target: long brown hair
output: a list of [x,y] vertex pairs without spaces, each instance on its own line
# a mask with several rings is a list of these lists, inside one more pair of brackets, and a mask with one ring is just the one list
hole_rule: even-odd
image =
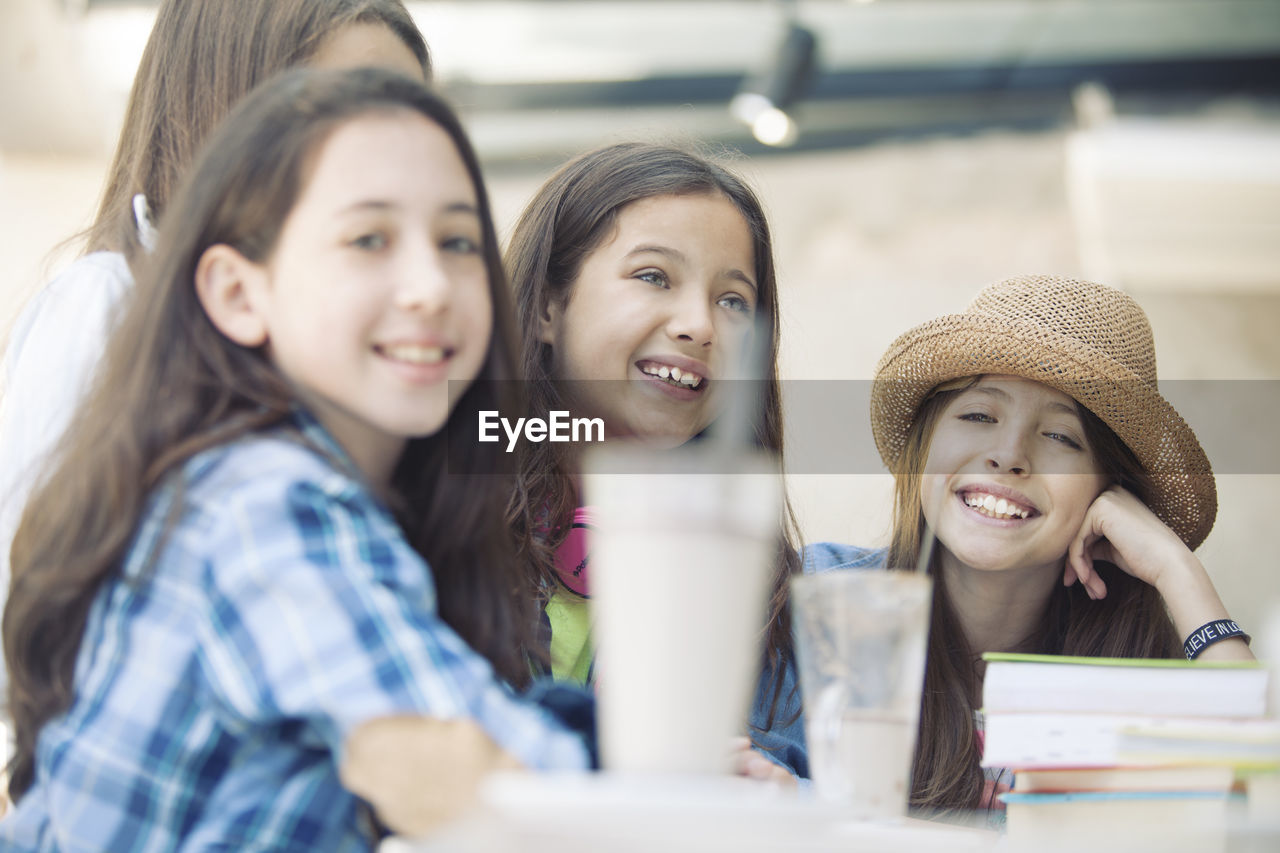
[[[754,427],[756,444],[781,456],[784,447],[781,390],[777,372],[779,334],[777,285],[770,231],[762,206],[752,190],[736,175],[715,162],[683,148],[649,143],[621,143],[602,147],[569,161],[542,186],[520,216],[508,245],[507,266],[516,296],[518,321],[524,332],[522,361],[533,417],[546,418],[551,410],[566,408],[554,381],[552,348],[534,335],[541,309],[548,303],[566,304],[584,261],[604,242],[626,205],[655,196],[709,194],[725,197],[742,214],[752,236],[758,297],[757,315],[767,332],[764,415]],[[518,480],[509,516],[521,537],[531,581],[545,589],[555,588],[554,553],[568,531],[577,500],[573,460],[565,444],[524,442]],[[766,640],[767,663],[777,673],[792,646],[787,591],[790,574],[799,570],[795,516],[785,499]],[[770,723],[776,710],[783,679],[777,678],[770,714]]]
[[417,56],[427,80],[432,69],[427,44],[400,0],[163,0],[135,76],[117,146],[95,219],[85,235],[85,251],[120,251],[133,264],[141,249],[132,207],[133,195],[143,193],[155,217],[162,213],[207,136],[239,100],[260,83],[280,71],[306,62],[330,35],[353,23],[378,23],[386,26]]
[[[460,398],[452,415],[475,421],[478,411],[522,404],[500,396],[514,387],[516,342],[511,306],[488,202],[474,153],[450,107],[420,84],[391,72],[366,69],[354,72],[291,71],[248,97],[213,138],[162,222],[160,244],[144,265],[137,292],[111,341],[98,380],[59,447],[52,473],[31,497],[12,547],[13,583],[4,614],[3,635],[16,740],[9,792],[16,799],[31,786],[35,744],[43,723],[69,706],[74,694],[73,673],[89,608],[102,586],[116,578],[150,491],[199,451],[287,419],[295,403],[295,393],[261,350],[240,348],[218,332],[200,306],[193,283],[197,262],[209,245],[227,244],[255,262],[268,263],[285,219],[302,191],[321,145],[338,126],[373,112],[412,111],[440,127],[452,138],[475,188],[494,315],[493,335],[478,380]],[[534,618],[503,515],[511,484],[495,470],[494,457],[467,446],[453,449],[446,466],[444,431],[410,442],[393,478],[394,506],[408,539],[432,567],[442,617],[505,678],[520,685],[530,677],[522,655]]]
[[[935,579],[923,695],[912,780],[911,805],[938,812],[977,808],[982,794],[983,778],[974,726],[974,711],[981,705],[981,681],[975,668],[982,650],[971,648],[951,603],[936,551],[928,569]],[[1084,656],[1176,657],[1181,646],[1157,589],[1101,561],[1095,565],[1108,586],[1108,595],[1100,601],[1090,600],[1079,583],[1068,588],[1055,584],[1039,629],[1020,643],[1017,651]],[[892,566],[916,566],[927,529],[922,505],[921,482],[938,418],[951,400],[978,381],[978,376],[947,381],[933,390],[918,409],[896,468],[893,526],[886,564]],[[1099,469],[1112,480],[1145,501],[1150,493],[1149,477],[1131,450],[1095,414],[1077,403],[1086,443]]]

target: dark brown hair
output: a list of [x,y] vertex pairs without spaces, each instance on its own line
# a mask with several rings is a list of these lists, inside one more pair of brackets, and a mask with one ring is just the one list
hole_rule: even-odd
[[[605,146],[575,158],[556,172],[536,193],[519,218],[508,246],[507,266],[516,296],[518,322],[524,333],[522,360],[533,417],[547,418],[550,410],[566,408],[556,387],[551,346],[540,341],[534,333],[541,310],[547,304],[566,304],[583,263],[606,239],[626,205],[656,196],[713,194],[724,197],[739,211],[751,232],[758,296],[757,316],[767,333],[764,416],[754,427],[756,444],[781,456],[783,449],[783,420],[777,366],[779,333],[777,285],[769,226],[758,198],[738,176],[709,159],[679,147],[645,143],[624,143]],[[568,531],[578,496],[573,474],[576,466],[565,443],[523,443],[518,481],[509,516],[521,537],[531,581],[545,589],[555,588],[554,553]],[[795,547],[796,523],[789,501],[785,501],[766,641],[767,664],[778,673],[791,646],[790,617],[787,602],[789,576],[800,569]],[[783,682],[777,677],[770,715],[771,724]]]
[[[981,706],[981,681],[976,667],[983,649],[971,649],[950,600],[937,551],[928,569],[935,580],[923,694],[912,780],[911,805],[939,813],[978,807],[984,785],[974,725],[974,711]],[[1108,563],[1095,563],[1109,590],[1102,601],[1090,600],[1079,583],[1069,588],[1055,584],[1039,629],[1021,643],[1015,651],[1083,656],[1174,657],[1180,652],[1180,643],[1157,590]],[[886,563],[890,566],[915,566],[927,530],[922,505],[921,482],[938,418],[954,398],[979,380],[977,376],[948,381],[934,389],[918,408],[896,469],[893,529]],[[1144,501],[1150,494],[1149,477],[1134,454],[1095,414],[1077,403],[1087,446],[1102,473]]]
[[[475,420],[479,411],[522,403],[497,396],[514,387],[516,336],[491,214],[475,156],[452,110],[420,84],[391,72],[366,69],[353,72],[291,71],[247,97],[215,135],[166,214],[157,251],[143,265],[137,291],[110,343],[97,382],[57,451],[52,472],[32,495],[12,545],[13,584],[4,613],[3,635],[16,740],[9,787],[15,800],[32,784],[35,742],[44,723],[70,705],[74,694],[73,673],[89,608],[102,586],[116,578],[150,491],[198,451],[286,420],[297,400],[289,384],[260,349],[239,348],[217,330],[201,307],[193,282],[197,263],[208,246],[226,243],[254,262],[269,262],[283,223],[302,191],[322,144],[337,127],[369,114],[404,111],[420,115],[450,135],[476,190],[495,329],[478,380],[458,400],[452,416]],[[535,618],[502,514],[510,494],[509,479],[495,476],[492,454],[481,454],[469,445],[453,450],[446,474],[444,431],[409,443],[393,477],[394,507],[408,539],[432,567],[441,616],[504,677],[519,685],[530,677],[522,652]]]
[[283,70],[306,62],[330,35],[353,23],[378,23],[387,26],[417,56],[427,80],[431,71],[428,47],[401,0],[163,0],[134,79],[117,147],[95,220],[86,233],[86,252],[106,250],[123,252],[132,265],[141,249],[131,203],[134,194],[144,193],[154,216],[160,216],[207,136],[239,100],[261,82]]

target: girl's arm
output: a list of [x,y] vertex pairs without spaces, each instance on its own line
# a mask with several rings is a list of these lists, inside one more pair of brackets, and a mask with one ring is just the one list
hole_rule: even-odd
[[490,772],[522,769],[520,762],[496,744],[476,722],[467,719],[441,720],[422,716],[404,715],[376,719],[361,725],[346,739],[346,753],[339,772],[346,788],[369,802],[387,828],[410,837],[422,837],[463,815],[476,805],[480,785]]
[[[1204,567],[1191,550],[1144,504],[1133,494],[1119,487],[1111,487],[1094,501],[1068,551],[1064,582],[1068,586],[1079,580],[1091,598],[1100,599],[1106,595],[1106,585],[1093,569],[1093,561],[1099,559],[1113,563],[1129,574],[1155,586],[1163,598],[1177,632],[1184,639],[1208,623],[1231,619]],[[1203,650],[1196,660],[1255,660],[1243,639],[1233,638],[1216,642]]]
[[[388,825],[408,831],[423,830],[469,802],[485,769],[522,765],[542,769],[580,769],[589,765],[585,743],[536,705],[521,700],[439,616],[430,571],[406,543],[394,523],[359,486],[327,469],[283,481],[273,473],[282,456],[311,453],[273,441],[259,464],[241,465],[254,476],[205,510],[215,518],[202,546],[209,617],[202,640],[204,674],[233,726],[278,726],[283,719],[302,727],[307,739],[327,747],[354,792],[369,797]],[[459,735],[453,743],[440,736],[441,731]]]

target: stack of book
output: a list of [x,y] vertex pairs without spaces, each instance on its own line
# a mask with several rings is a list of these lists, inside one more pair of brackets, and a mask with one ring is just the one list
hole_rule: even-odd
[[1045,850],[1073,848],[1186,850],[1201,853],[1225,849],[1228,806],[1238,770],[1280,765],[1280,724],[1265,717],[1268,674],[1260,665],[988,653],[983,699],[985,725],[984,766],[1014,769],[1014,790],[1002,796],[1007,808],[1008,839],[1014,849]]

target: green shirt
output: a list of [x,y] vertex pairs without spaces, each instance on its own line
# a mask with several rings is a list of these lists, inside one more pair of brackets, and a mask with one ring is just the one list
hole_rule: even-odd
[[591,637],[588,599],[558,586],[546,606],[546,613],[551,627],[550,656],[553,676],[556,680],[573,682],[583,685],[588,685],[594,654],[594,649]]

